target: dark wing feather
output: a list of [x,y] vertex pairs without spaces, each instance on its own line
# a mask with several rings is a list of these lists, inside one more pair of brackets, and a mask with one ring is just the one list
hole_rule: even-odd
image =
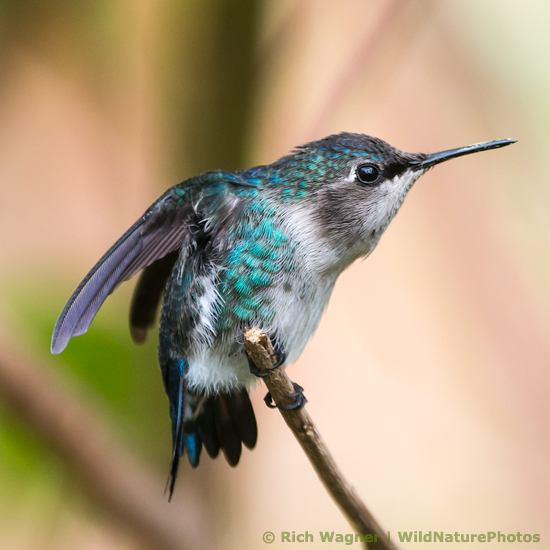
[[186,218],[191,210],[189,203],[175,200],[170,189],[155,203],[147,211],[109,250],[97,263],[83,280],[72,295],[58,318],[52,337],[51,350],[54,355],[63,351],[71,337],[80,335],[86,332],[98,310],[108,295],[114,291],[122,282],[130,278],[143,268],[172,252],[180,248],[186,229]]
[[178,256],[178,251],[173,251],[162,258],[154,262],[143,270],[134,291],[133,297],[130,310],[130,329],[133,340],[137,343],[143,343],[146,339],[148,330],[153,326],[160,301],[168,280]]

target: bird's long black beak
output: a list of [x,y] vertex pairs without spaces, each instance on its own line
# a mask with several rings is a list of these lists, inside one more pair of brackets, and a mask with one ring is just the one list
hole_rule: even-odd
[[457,157],[487,150],[503,147],[516,142],[516,140],[506,139],[501,139],[467,146],[443,151],[427,155],[425,160],[418,163],[417,168],[425,170],[435,165]]

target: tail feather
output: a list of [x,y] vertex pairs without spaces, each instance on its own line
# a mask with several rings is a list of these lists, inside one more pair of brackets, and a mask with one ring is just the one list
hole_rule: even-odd
[[215,422],[217,434],[220,442],[220,446],[228,463],[232,466],[236,466],[239,461],[242,449],[241,440],[238,434],[237,428],[233,419],[233,412],[231,408],[231,401],[228,394],[224,393],[220,393],[217,397],[217,401],[215,409]]
[[209,399],[205,402],[202,415],[198,418],[198,433],[210,458],[215,458],[218,456],[220,449],[220,442],[217,434],[215,420],[215,399]]
[[255,445],[257,441],[257,425],[252,405],[250,401],[249,395],[247,390],[242,390],[238,392],[234,392],[229,395],[233,422],[236,427],[239,438],[247,448],[252,449]]
[[[242,444],[251,449],[255,446],[257,439],[257,425],[252,405],[247,390],[243,389],[232,392],[221,392],[206,399],[185,389],[182,375],[176,414],[173,419],[174,424],[173,451],[167,487],[171,499],[177,475],[180,456],[186,454],[192,467],[198,467],[203,444],[209,456],[215,458],[222,451],[228,463],[233,467],[238,464],[242,450]],[[192,418],[184,418],[190,409]],[[197,404],[196,409],[189,405]]]

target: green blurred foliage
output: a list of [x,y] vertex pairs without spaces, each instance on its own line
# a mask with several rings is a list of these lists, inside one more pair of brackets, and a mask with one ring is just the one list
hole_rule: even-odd
[[[147,344],[137,346],[131,339],[128,326],[128,306],[132,284],[127,284],[127,288],[112,296],[98,315],[88,333],[82,337],[73,339],[62,355],[46,364],[58,367],[58,374],[68,379],[91,404],[102,409],[103,416],[110,421],[114,430],[131,445],[135,446],[138,453],[165,466],[170,447],[170,431],[167,400],[165,396],[156,355],[157,335],[153,329]],[[53,325],[62,306],[68,297],[62,292],[49,292],[46,299],[35,287],[5,284],[4,289],[4,305],[11,319],[15,321],[24,340],[37,357],[44,356],[49,347]]]

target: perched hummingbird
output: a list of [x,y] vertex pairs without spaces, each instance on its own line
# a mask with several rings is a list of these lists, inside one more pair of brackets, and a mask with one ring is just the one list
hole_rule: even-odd
[[[341,133],[297,147],[294,151],[271,164],[234,172],[212,171],[189,179],[165,192],[93,267],[72,295],[55,324],[50,351],[58,355],[72,337],[85,333],[106,297],[123,282],[143,270],[134,292],[130,315],[131,336],[138,344],[144,341],[154,321],[162,295],[158,355],[172,420],[173,451],[169,479],[171,495],[176,479],[179,457],[186,453],[192,466],[198,466],[202,445],[212,458],[222,449],[230,466],[239,463],[241,443],[253,449],[257,438],[257,426],[248,391],[255,383],[258,372],[247,360],[243,344],[244,327],[258,327],[275,341],[280,363],[295,362],[316,329],[340,273],[357,259],[370,255],[416,180],[432,166],[456,157],[509,145],[514,140],[498,140],[430,154],[402,152],[380,139],[361,134]],[[297,386],[295,408],[303,406],[305,399]]]

